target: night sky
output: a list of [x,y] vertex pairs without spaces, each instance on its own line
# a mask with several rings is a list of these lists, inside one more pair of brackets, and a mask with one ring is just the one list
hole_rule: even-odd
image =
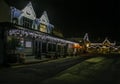
[[[57,28],[59,28],[63,33],[65,37],[83,37],[86,32],[89,34],[90,39],[103,39],[106,37],[107,37],[113,41],[116,40],[116,41],[120,41],[120,34],[119,36],[120,28],[119,22],[120,18],[120,7],[119,2],[118,2],[114,0],[30,0],[32,3],[37,16],[37,18],[39,18],[44,10],[46,10],[47,11],[50,22],[51,23]],[[21,9],[30,1],[28,0],[5,0],[11,5]]]

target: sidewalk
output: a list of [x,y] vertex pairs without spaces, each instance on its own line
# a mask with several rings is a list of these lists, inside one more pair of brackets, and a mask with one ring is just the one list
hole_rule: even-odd
[[39,59],[35,59],[34,56],[30,56],[32,57],[27,57],[27,58],[24,63],[16,63],[10,64],[10,66],[15,68],[20,67],[24,67],[24,66],[38,63],[49,62],[59,61],[62,60],[74,58],[72,59],[77,58],[80,56],[74,57],[76,56],[70,57],[72,56],[68,56],[64,58],[65,57],[56,58],[58,59],[45,58]]
[[9,65],[12,66],[25,65],[32,64],[39,63],[51,60],[47,58],[37,59],[35,59],[34,56],[31,56],[26,58],[24,63],[13,63]]

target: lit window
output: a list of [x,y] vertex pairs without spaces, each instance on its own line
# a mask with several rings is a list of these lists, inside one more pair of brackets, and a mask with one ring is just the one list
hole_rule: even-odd
[[46,25],[40,24],[40,31],[47,33],[47,29]]

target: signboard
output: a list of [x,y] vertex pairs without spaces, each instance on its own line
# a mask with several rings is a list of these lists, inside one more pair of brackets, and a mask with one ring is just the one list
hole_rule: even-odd
[[32,42],[28,41],[25,42],[25,47],[29,47],[28,48],[32,47]]

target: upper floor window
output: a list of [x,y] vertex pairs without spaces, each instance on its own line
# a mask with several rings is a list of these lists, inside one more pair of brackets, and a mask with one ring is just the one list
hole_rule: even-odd
[[23,26],[25,27],[32,28],[33,20],[29,19],[30,18],[23,17]]
[[47,26],[43,24],[40,24],[40,31],[47,33]]

